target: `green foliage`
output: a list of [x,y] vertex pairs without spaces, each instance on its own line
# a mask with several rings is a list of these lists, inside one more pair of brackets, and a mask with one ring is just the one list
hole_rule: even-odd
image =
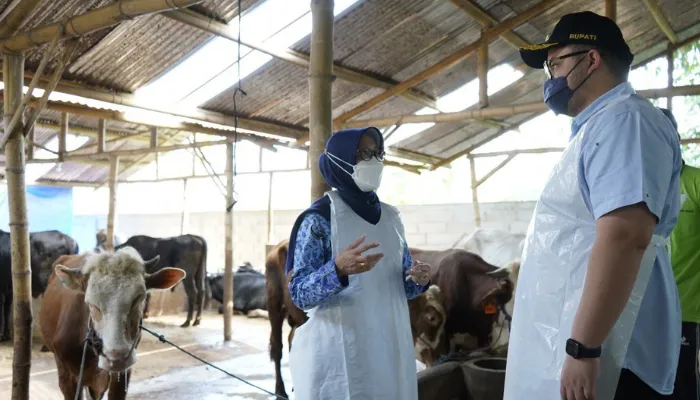
[[[700,84],[700,40],[682,48],[677,51],[674,58],[674,85],[695,85]],[[700,137],[700,127],[697,116],[700,115],[700,96],[687,96],[687,97],[675,99],[674,104],[674,113],[679,121],[679,130],[682,138],[696,138]],[[684,159],[689,165],[700,166],[700,147],[697,143],[696,144],[683,145],[683,155]],[[677,107],[685,114],[679,116],[676,112]]]

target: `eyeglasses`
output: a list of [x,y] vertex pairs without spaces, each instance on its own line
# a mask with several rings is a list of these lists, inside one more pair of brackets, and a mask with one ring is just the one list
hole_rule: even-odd
[[585,54],[591,50],[581,50],[583,51],[578,51],[552,58],[551,60],[544,60],[544,70],[546,75],[548,79],[552,79],[553,75],[552,69],[552,62],[561,60],[578,55]]
[[377,160],[382,161],[383,161],[385,154],[386,153],[382,150],[360,149],[358,149],[356,154],[359,155],[360,159],[364,161],[369,161],[373,156],[377,158]]

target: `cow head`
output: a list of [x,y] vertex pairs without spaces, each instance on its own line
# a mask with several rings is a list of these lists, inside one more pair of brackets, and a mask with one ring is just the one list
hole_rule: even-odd
[[85,302],[88,306],[92,325],[96,335],[102,340],[102,353],[99,358],[99,367],[108,372],[118,372],[128,370],[136,361],[135,347],[140,339],[140,324],[142,319],[147,291],[153,289],[169,289],[185,277],[185,270],[166,267],[151,275],[145,272],[148,267],[158,262],[159,256],[144,262],[138,252],[131,247],[125,247],[115,252],[101,253],[87,253],[81,267],[72,269],[60,264],[55,265],[56,275],[64,286],[84,293]]
[[37,298],[43,294],[48,284],[48,281],[52,271],[52,264],[62,255],[70,254],[72,249],[68,248],[63,241],[56,243],[48,243],[34,237],[30,241],[31,250],[30,254],[31,258],[32,278],[32,297]]
[[416,358],[428,366],[432,366],[437,359],[446,352],[446,345],[444,329],[445,323],[447,318],[440,289],[437,285],[431,285],[423,294],[409,301],[409,310]]

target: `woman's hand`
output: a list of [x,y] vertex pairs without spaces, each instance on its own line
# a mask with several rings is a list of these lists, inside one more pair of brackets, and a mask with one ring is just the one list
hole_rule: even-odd
[[423,263],[419,261],[413,260],[413,264],[411,268],[407,272],[406,280],[411,279],[417,284],[422,286],[428,284],[430,281],[430,277],[432,268],[429,264]]
[[379,243],[375,242],[361,245],[367,235],[362,235],[348,246],[348,247],[335,257],[335,261],[336,269],[338,276],[344,276],[361,273],[371,270],[383,257],[382,253],[367,255],[361,255],[368,250],[378,247]]

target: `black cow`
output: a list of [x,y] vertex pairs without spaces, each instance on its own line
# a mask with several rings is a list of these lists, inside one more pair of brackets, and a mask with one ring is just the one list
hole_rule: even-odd
[[[62,255],[79,254],[79,246],[73,238],[56,230],[30,233],[30,263],[32,272],[31,281],[32,297],[37,298],[43,294],[47,286],[53,263]],[[10,233],[0,229],[0,342],[10,339],[12,300],[11,245]]]
[[[126,246],[130,246],[137,250],[144,260],[148,260],[160,255],[160,261],[145,272],[153,273],[165,267],[174,267],[182,269],[187,273],[182,281],[188,298],[188,312],[186,321],[180,327],[189,327],[191,322],[194,309],[196,304],[197,311],[195,320],[192,326],[199,326],[204,302],[207,252],[207,244],[204,238],[195,235],[187,234],[178,236],[165,238],[156,238],[144,235],[134,235],[122,244],[115,246],[115,250]],[[144,314],[144,318],[148,317],[150,294],[147,294]]]
[[[267,310],[266,278],[264,274],[254,269],[250,263],[246,262],[244,265],[239,267],[237,271],[233,274],[233,303],[234,311],[246,314],[250,311],[255,310]],[[207,282],[213,299],[223,304],[224,284],[224,273],[211,274],[207,276]],[[219,313],[223,313],[223,306],[219,306]]]

